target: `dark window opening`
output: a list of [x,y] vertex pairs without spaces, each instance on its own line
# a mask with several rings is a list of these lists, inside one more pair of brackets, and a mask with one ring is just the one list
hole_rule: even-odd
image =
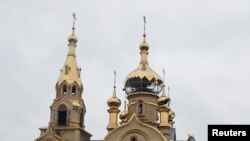
[[67,92],[67,86],[65,84],[63,87],[63,93],[66,94]]
[[76,93],[76,87],[74,85],[72,88],[72,94],[75,95]]
[[61,105],[58,109],[58,125],[66,125],[67,121],[67,107],[65,105]]
[[143,107],[141,103],[139,106],[139,114],[142,114],[143,112]]
[[138,114],[143,114],[143,102],[141,101],[139,101],[138,110]]
[[131,141],[137,141],[137,139],[138,138],[135,137],[131,138]]

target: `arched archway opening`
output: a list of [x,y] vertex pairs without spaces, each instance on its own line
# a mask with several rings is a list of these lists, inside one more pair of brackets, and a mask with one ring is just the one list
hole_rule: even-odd
[[58,117],[57,121],[58,125],[66,125],[67,121],[67,107],[65,105],[61,105],[60,107],[59,105],[58,112]]

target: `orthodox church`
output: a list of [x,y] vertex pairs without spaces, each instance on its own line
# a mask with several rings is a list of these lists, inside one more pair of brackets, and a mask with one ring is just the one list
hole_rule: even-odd
[[[145,25],[146,21],[144,16],[144,28],[143,41],[139,46],[141,58],[139,62],[139,66],[133,71],[126,76],[124,89],[126,96],[126,98],[123,110],[120,112],[119,108],[121,104],[121,100],[116,95],[116,74],[114,71],[114,83],[113,94],[107,101],[109,117],[109,121],[107,121],[107,133],[105,137],[99,141],[107,141],[176,141],[176,131],[174,127],[174,123],[175,114],[170,106],[170,99],[167,94],[165,86],[165,74],[164,70],[162,77],[151,68],[148,63],[149,45],[146,40]],[[56,96],[50,108],[51,112],[48,126],[40,128],[40,136],[34,141],[91,141],[91,134],[85,130],[84,122],[84,118],[86,111],[86,107],[82,98],[83,88],[80,75],[81,71],[77,64],[75,50],[77,46],[77,38],[75,34],[75,16],[73,13],[74,19],[72,33],[68,39],[69,44],[68,45],[69,49],[65,63],[61,70],[59,78],[56,84]],[[194,136],[189,136],[188,141],[195,141]]]

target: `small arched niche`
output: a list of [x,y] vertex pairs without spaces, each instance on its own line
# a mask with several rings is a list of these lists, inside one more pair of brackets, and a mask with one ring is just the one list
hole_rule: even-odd
[[68,85],[64,84],[62,89],[63,93],[63,94],[67,94],[67,93],[68,89],[67,91],[67,86]]
[[137,109],[138,115],[144,115],[144,104],[142,100],[139,100],[137,105]]

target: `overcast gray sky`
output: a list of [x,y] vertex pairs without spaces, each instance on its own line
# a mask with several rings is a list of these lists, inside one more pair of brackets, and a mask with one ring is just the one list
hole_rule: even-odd
[[55,85],[59,75],[59,71],[64,63],[68,49],[67,37],[71,34],[72,20],[72,13],[76,12],[77,16],[76,31],[78,38],[77,56],[78,64],[82,69],[82,79],[85,90],[83,96],[87,109],[85,120],[86,130],[93,134],[92,139],[102,139],[107,133],[106,129],[108,118],[106,101],[112,95],[113,75],[113,70],[117,70],[117,94],[120,99],[124,100],[123,86],[126,75],[136,68],[139,62],[139,44],[142,40],[143,24],[142,16],[147,15],[147,40],[150,45],[149,56],[149,64],[157,73],[162,74],[162,69],[166,68],[166,80],[171,89],[172,107],[176,114],[175,123],[178,139],[186,139],[188,133],[194,134],[198,141],[207,141],[207,124],[250,124],[250,111],[250,72],[250,0],[135,0],[41,0],[24,0],[20,1],[12,0],[0,0],[0,49],[1,70],[0,93],[0,106],[1,110],[0,131],[2,141],[12,141],[17,139],[21,141],[31,141],[38,137],[40,133],[37,128],[48,125],[50,112],[49,108],[55,97]]

